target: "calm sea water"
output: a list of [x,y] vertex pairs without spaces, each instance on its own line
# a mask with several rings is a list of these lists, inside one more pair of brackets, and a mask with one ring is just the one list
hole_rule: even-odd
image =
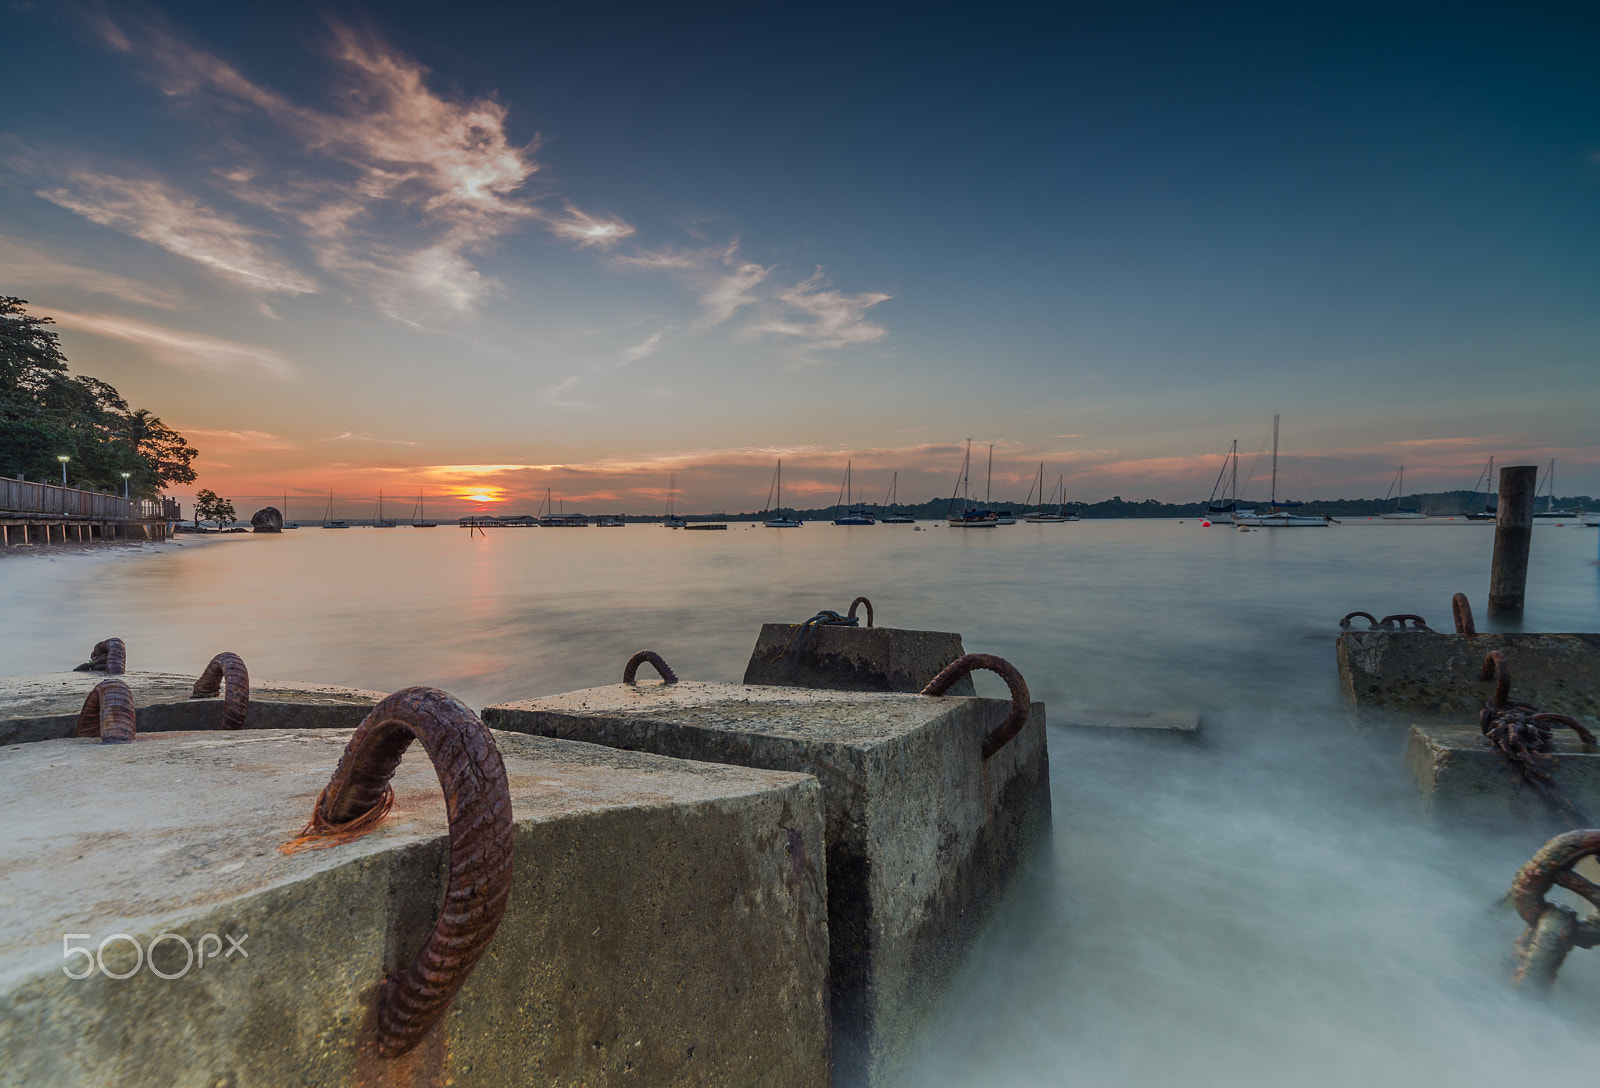
[[[1252,532],[1155,521],[1013,526],[979,531],[898,526],[673,532],[642,524],[616,530],[359,529],[213,538],[132,552],[36,553],[0,560],[0,673],[70,669],[104,636],[125,638],[131,668],[195,672],[219,650],[240,652],[256,677],[340,683],[383,690],[425,682],[475,705],[614,682],[634,649],[656,648],[687,678],[739,680],[760,622],[799,620],[867,594],[885,626],[961,631],[967,648],[1008,656],[1048,705],[1202,706],[1209,735],[1204,747],[1144,744],[1053,729],[1050,737],[1056,818],[1055,853],[1007,905],[951,1000],[915,1083],[931,1085],[1508,1085],[1535,1075],[1589,1082],[1600,1059],[1600,952],[1575,951],[1550,1002],[1536,1005],[1505,992],[1501,961],[1520,923],[1489,908],[1539,837],[1447,838],[1423,828],[1395,749],[1356,740],[1339,705],[1333,651],[1337,619],[1348,611],[1415,612],[1448,629],[1450,593],[1467,591],[1482,617],[1493,528],[1475,525],[1350,523],[1324,530]],[[1600,580],[1594,529],[1537,528],[1525,628],[1600,631]],[[980,676],[980,691],[1000,695],[1003,685]]]

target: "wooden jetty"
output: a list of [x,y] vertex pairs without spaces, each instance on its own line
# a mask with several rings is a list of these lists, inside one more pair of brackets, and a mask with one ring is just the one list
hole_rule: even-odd
[[0,546],[120,540],[164,541],[169,536],[169,526],[181,518],[178,501],[169,498],[135,499],[36,482],[0,477]]

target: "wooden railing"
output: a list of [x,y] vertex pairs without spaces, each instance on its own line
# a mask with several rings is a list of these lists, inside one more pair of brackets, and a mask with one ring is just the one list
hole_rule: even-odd
[[181,516],[179,504],[175,499],[163,497],[156,499],[125,499],[120,496],[87,491],[47,484],[0,477],[0,514],[20,514],[120,520],[178,520]]

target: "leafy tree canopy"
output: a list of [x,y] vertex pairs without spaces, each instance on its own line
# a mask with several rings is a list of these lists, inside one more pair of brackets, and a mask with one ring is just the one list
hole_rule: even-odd
[[152,498],[168,484],[193,482],[197,475],[191,464],[199,452],[147,410],[132,410],[112,385],[84,375],[71,375],[51,318],[27,313],[25,299],[0,295],[0,474],[43,480],[59,479],[58,455],[69,455],[69,482],[74,486],[121,493],[123,472],[127,472],[130,496]]
[[231,501],[220,497],[211,489],[200,489],[196,495],[194,511],[196,528],[202,520],[213,521],[224,527],[234,524],[238,518]]

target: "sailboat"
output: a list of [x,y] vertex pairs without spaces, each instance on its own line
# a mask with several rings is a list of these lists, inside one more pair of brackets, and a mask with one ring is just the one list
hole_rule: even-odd
[[388,528],[397,526],[396,522],[392,520],[385,520],[383,513],[383,499],[381,488],[379,494],[377,501],[377,514],[372,527]]
[[[992,487],[992,469],[994,444],[990,444],[988,454],[988,468],[986,478],[986,484],[985,505],[992,508],[992,501],[990,495]],[[1008,525],[1017,523],[1017,518],[1011,510],[993,510],[996,525]]]
[[784,514],[781,505],[781,457],[777,462],[773,483],[769,485],[768,506],[764,509],[772,515],[764,520],[765,527],[779,528],[800,527],[801,522],[798,518]]
[[282,520],[282,529],[287,530],[294,530],[300,528],[299,524],[289,520],[287,502],[286,490],[283,494],[282,507],[280,512]]
[[669,479],[669,489],[667,511],[662,524],[669,529],[680,529],[686,526],[686,520],[676,515],[675,510],[676,483],[675,474],[670,474]]
[[437,522],[426,520],[423,494],[420,490],[411,522],[412,527],[437,527]]
[[[969,479],[971,438],[967,440],[966,452],[955,490],[952,495],[947,513],[947,523],[953,527],[994,527],[997,523],[996,516],[989,509],[974,509],[970,499],[970,484]],[[958,498],[960,502],[959,511],[957,508]]]
[[1272,472],[1271,482],[1270,513],[1246,515],[1237,512],[1233,519],[1235,524],[1244,527],[1326,527],[1331,521],[1326,517],[1312,517],[1288,513],[1289,508],[1301,506],[1301,502],[1277,501],[1276,496],[1277,464],[1278,460],[1280,415],[1275,413],[1273,429]]
[[[1465,514],[1467,520],[1477,522],[1492,522],[1497,520],[1498,505],[1493,490],[1495,485],[1494,470],[1494,459],[1491,455],[1483,471],[1474,483],[1474,487],[1467,503],[1468,509]],[[1470,509],[1478,493],[1478,483],[1484,483],[1485,504],[1483,511],[1474,511]]]
[[[1379,518],[1391,520],[1417,520],[1426,519],[1428,515],[1415,506],[1407,508],[1404,504],[1403,497],[1404,493],[1403,480],[1404,465],[1401,465],[1396,480],[1391,486],[1391,492],[1395,493],[1397,506],[1396,510],[1381,513]],[[1387,492],[1384,501],[1387,504],[1388,496]]]
[[548,486],[546,496],[540,507],[544,512],[544,516],[537,518],[537,524],[542,527],[589,527],[589,518],[583,514],[565,515],[563,509],[559,514],[551,497],[551,490]]
[[1574,519],[1578,516],[1575,511],[1555,509],[1554,489],[1553,481],[1555,460],[1552,459],[1546,475],[1545,487],[1546,495],[1546,507],[1544,511],[1537,511],[1539,487],[1536,486],[1534,503],[1535,511],[1532,515],[1534,520]]
[[836,525],[854,526],[861,525],[875,525],[875,520],[865,508],[853,506],[852,483],[852,462],[847,460],[847,469],[839,494],[840,501],[836,503],[836,516],[832,523]]
[[330,489],[327,505],[321,527],[327,529],[344,529],[349,527],[347,521],[333,518],[333,494]]
[[[1041,461],[1037,477],[1037,487],[1040,499],[1041,510],[1023,516],[1024,521],[1035,523],[1056,523],[1075,522],[1080,520],[1077,514],[1070,514],[1065,511],[1064,491],[1064,476],[1058,478],[1057,488],[1051,492],[1050,499],[1056,500],[1059,492],[1059,500],[1054,511],[1050,511],[1043,492],[1044,465]],[[1031,500],[1034,492],[1030,488],[1029,499]]]
[[915,524],[915,518],[894,511],[897,501],[897,487],[898,471],[892,475],[891,485],[883,509],[891,511],[887,515],[880,517],[880,521],[885,524]]
[[[1238,505],[1237,475],[1238,471],[1238,440],[1234,438],[1229,452],[1225,458],[1207,505],[1207,518],[1214,523],[1225,524],[1236,522],[1236,515],[1250,516],[1256,512],[1252,509],[1240,509]],[[1222,483],[1225,476],[1230,480],[1225,494],[1218,495],[1223,490]]]

